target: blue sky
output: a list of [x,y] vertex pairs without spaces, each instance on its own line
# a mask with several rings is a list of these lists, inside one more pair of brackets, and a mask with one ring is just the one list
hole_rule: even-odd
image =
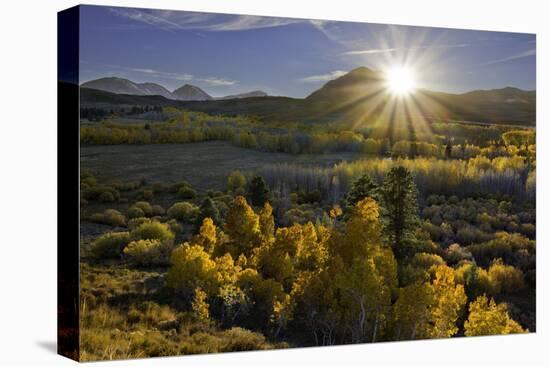
[[459,93],[471,90],[500,88],[510,86],[533,91],[536,86],[535,63],[536,35],[526,34],[373,24],[189,12],[115,7],[81,6],[80,55],[80,82],[107,76],[118,76],[138,82],[155,82],[172,90],[186,83],[199,86],[214,97],[260,89],[271,95],[305,97],[328,81],[360,66],[381,70],[403,65],[414,70],[417,86],[434,90]]

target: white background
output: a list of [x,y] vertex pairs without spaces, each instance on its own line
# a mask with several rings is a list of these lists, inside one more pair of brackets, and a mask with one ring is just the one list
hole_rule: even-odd
[[[56,12],[77,4],[73,1],[40,1],[8,0],[3,2],[0,14],[0,89],[1,99],[0,110],[0,366],[64,366],[75,363],[55,354],[56,328],[56,88]],[[222,355],[176,357],[105,363],[114,366],[132,365],[139,366],[309,366],[376,365],[469,366],[489,365],[508,366],[537,366],[549,362],[548,279],[549,196],[545,186],[549,177],[549,129],[549,66],[550,10],[545,8],[545,1],[462,0],[448,1],[340,0],[332,2],[288,0],[261,1],[257,0],[117,1],[91,1],[95,4],[131,6],[341,20],[537,33],[537,74],[538,200],[537,333],[528,335],[428,341],[301,349],[286,351],[235,353]],[[63,213],[70,217],[76,213]]]

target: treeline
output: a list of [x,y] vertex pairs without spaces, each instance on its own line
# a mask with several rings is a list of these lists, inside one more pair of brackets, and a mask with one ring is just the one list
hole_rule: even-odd
[[[144,144],[185,143],[214,140],[230,141],[236,146],[270,152],[281,152],[295,154],[317,154],[333,152],[356,152],[370,155],[412,157],[420,156],[442,158],[470,158],[482,154],[490,157],[534,154],[535,134],[533,129],[518,130],[500,127],[486,127],[436,123],[432,124],[433,131],[423,132],[416,132],[401,128],[394,128],[390,133],[385,129],[370,127],[353,128],[338,124],[271,123],[267,125],[252,118],[241,116],[233,117],[208,115],[203,113],[182,111],[172,108],[164,108],[161,113],[169,118],[167,122],[151,124],[124,124],[107,121],[101,124],[86,126],[81,129],[81,143],[86,144]],[[144,111],[142,107],[132,107],[138,112],[147,112],[147,105]],[[150,111],[158,111],[154,105]]]
[[[133,222],[128,231],[102,235],[92,246],[91,252],[96,259],[118,258],[134,266],[147,268],[169,263],[166,287],[172,308],[191,313],[196,321],[216,324],[225,329],[241,327],[261,332],[271,340],[286,341],[300,345],[326,345],[381,341],[518,333],[527,331],[511,317],[508,306],[494,300],[533,286],[526,282],[520,253],[534,256],[534,242],[519,235],[500,234],[482,246],[442,248],[421,230],[417,201],[417,191],[411,172],[401,165],[390,169],[378,185],[365,175],[354,182],[340,210],[333,210],[327,223],[294,223],[289,226],[277,226],[271,204],[261,201],[269,196],[261,182],[248,183],[248,195],[254,207],[242,196],[237,195],[229,202],[222,218],[203,217],[195,236],[177,246],[173,229],[161,213],[155,220],[153,210],[140,203],[147,218]],[[240,179],[235,176],[231,182],[238,184]]]
[[141,114],[153,112],[159,114],[163,112],[162,106],[151,105],[147,105],[143,106],[133,106],[126,108],[122,107],[113,109],[114,108],[108,109],[93,107],[80,107],[80,119],[91,121],[98,122],[102,121],[109,117],[118,117],[139,115]]
[[205,124],[201,126],[190,124],[158,123],[143,125],[106,123],[99,125],[81,127],[81,143],[93,145],[128,144],[142,144],[189,143],[207,141],[228,141],[239,147],[269,152],[278,152],[294,154],[319,154],[335,152],[354,152],[375,156],[408,157],[413,158],[418,156],[451,159],[467,159],[482,155],[492,158],[502,156],[534,156],[535,145],[517,145],[493,144],[483,148],[470,144],[453,144],[449,141],[445,144],[406,140],[400,140],[392,144],[388,138],[379,139],[365,138],[360,133],[345,131],[337,133],[321,132],[317,133],[293,132],[293,133],[245,130],[225,124]]
[[97,121],[95,122],[101,121],[107,117],[107,116],[111,116],[115,113],[114,112],[113,110],[108,110],[99,108],[89,107],[82,107],[84,108],[80,108],[80,118],[83,119],[91,121]]
[[315,167],[292,164],[279,164],[266,166],[258,170],[258,174],[262,176],[273,190],[281,194],[288,191],[297,189],[309,192],[317,190],[321,192],[324,199],[335,203],[339,202],[349,189],[352,182],[358,177],[364,174],[368,175],[376,182],[381,182],[385,174],[394,167],[403,166],[410,170],[423,198],[433,194],[446,195],[457,195],[461,197],[487,195],[507,196],[519,199],[534,200],[536,192],[536,180],[534,168],[534,164],[525,158],[519,156],[511,157],[499,157],[491,159],[481,156],[467,160],[444,160],[431,158],[401,159],[377,158],[339,163],[332,167]]

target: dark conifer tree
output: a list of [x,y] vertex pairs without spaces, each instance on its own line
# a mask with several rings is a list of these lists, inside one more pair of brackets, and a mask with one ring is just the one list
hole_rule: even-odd
[[376,185],[368,175],[364,174],[352,183],[350,190],[347,195],[346,200],[346,208],[352,208],[360,201],[367,197],[375,198],[376,190]]
[[195,229],[197,232],[200,228],[204,219],[208,217],[213,220],[214,224],[219,225],[221,224],[221,219],[219,211],[214,201],[210,197],[206,197],[201,204],[198,215],[195,222]]
[[268,201],[268,197],[269,191],[263,178],[259,176],[255,176],[248,184],[248,195],[252,205],[257,206],[263,206],[266,201]]
[[404,256],[408,242],[414,239],[414,232],[419,223],[417,197],[417,189],[411,173],[405,167],[399,166],[391,169],[387,174],[378,192],[378,197],[381,210],[381,216],[384,226],[384,232],[393,249],[395,254],[399,258]]

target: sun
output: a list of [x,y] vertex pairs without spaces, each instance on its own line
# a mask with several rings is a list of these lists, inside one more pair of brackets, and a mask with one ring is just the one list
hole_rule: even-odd
[[387,88],[394,94],[401,96],[405,96],[411,93],[415,88],[415,79],[413,70],[407,67],[397,66],[390,69],[386,71]]

